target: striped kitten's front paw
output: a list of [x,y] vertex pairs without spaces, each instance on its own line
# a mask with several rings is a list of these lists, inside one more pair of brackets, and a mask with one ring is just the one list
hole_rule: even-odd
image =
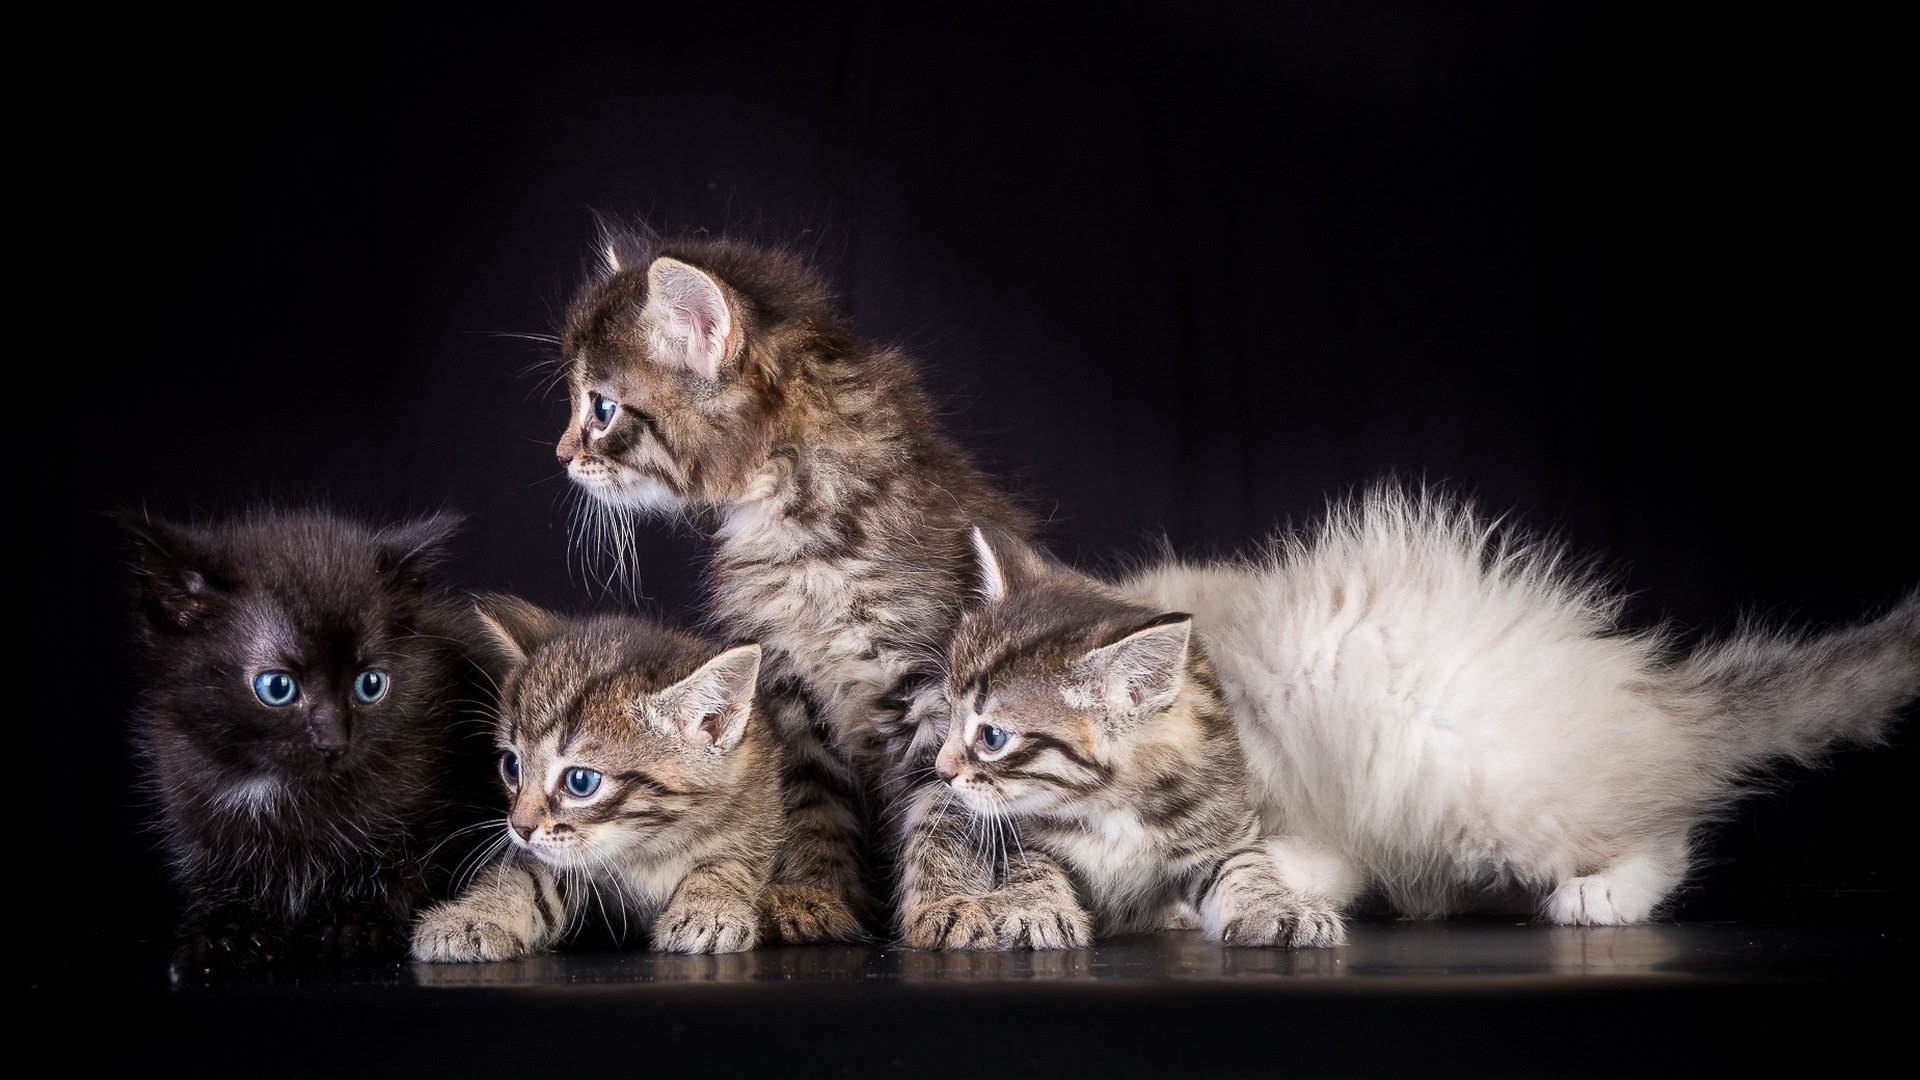
[[1087,912],[1074,903],[1023,903],[1003,898],[993,905],[994,928],[1001,948],[1042,950],[1086,948],[1094,941],[1092,921]]
[[745,951],[754,948],[758,941],[758,922],[751,904],[707,901],[699,903],[671,903],[655,922],[652,932],[652,946],[658,950],[683,953],[725,953]]
[[902,921],[902,940],[907,947],[918,949],[996,950],[1004,947],[992,917],[979,898],[970,896],[953,896],[919,905],[908,911]]
[[425,962],[482,962],[512,959],[530,952],[522,939],[509,928],[492,921],[482,914],[465,910],[456,904],[442,904],[431,908],[417,925],[412,938],[412,955],[415,960]]
[[789,885],[771,887],[764,893],[762,904],[767,935],[787,944],[857,941],[865,935],[850,906],[840,897],[810,886]]
[[1344,923],[1334,907],[1318,899],[1296,895],[1282,899],[1274,899],[1251,905],[1223,922],[1219,939],[1223,945],[1237,947],[1319,948],[1345,945]]

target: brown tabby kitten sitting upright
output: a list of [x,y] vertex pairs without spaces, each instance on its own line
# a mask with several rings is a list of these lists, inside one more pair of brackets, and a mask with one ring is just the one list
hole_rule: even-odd
[[[1077,899],[1091,909],[1101,935],[1162,928],[1183,901],[1198,913],[1204,935],[1232,946],[1324,946],[1342,943],[1343,931],[1335,908],[1283,885],[1262,840],[1232,716],[1213,670],[1185,615],[1156,612],[1044,557],[1012,537],[976,530],[984,603],[964,617],[953,637],[948,663],[952,721],[935,767],[962,804],[986,821],[983,831],[1007,865],[1005,885],[976,899],[985,910],[1067,909]],[[1057,949],[1085,939],[1085,916],[1008,925],[1005,945]]]
[[904,852],[897,875],[897,930],[910,946],[996,947],[1003,933],[966,898],[992,888],[992,870],[967,844],[929,767],[948,722],[939,662],[974,571],[967,526],[977,520],[1023,535],[1029,523],[943,433],[905,355],[860,342],[817,276],[795,257],[722,239],[674,240],[616,236],[608,242],[605,272],[582,289],[572,304],[561,344],[575,412],[557,447],[558,458],[625,540],[626,518],[651,510],[708,520],[714,539],[712,616],[728,635],[762,642],[768,713],[788,749],[787,796],[793,836],[776,873],[771,901],[779,933],[787,942],[852,938],[865,903],[863,836],[884,811]]
[[511,803],[498,844],[507,850],[457,900],[435,906],[418,922],[412,954],[422,961],[482,961],[514,958],[550,948],[591,909],[601,910],[620,933],[629,915],[648,928],[652,947],[675,952],[730,952],[751,949],[760,939],[761,903],[783,832],[779,746],[755,701],[761,649],[751,644],[723,649],[645,620],[617,615],[567,621],[513,598],[489,597],[478,608],[517,665],[504,681],[497,727],[501,776]]

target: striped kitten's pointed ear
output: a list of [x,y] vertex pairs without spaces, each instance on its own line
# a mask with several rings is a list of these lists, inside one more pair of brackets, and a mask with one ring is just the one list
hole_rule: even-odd
[[564,619],[520,598],[503,594],[483,594],[475,597],[474,608],[483,628],[501,654],[514,663],[523,663],[531,653],[560,633],[566,624]]
[[667,733],[677,735],[695,746],[729,751],[741,741],[755,705],[758,674],[762,655],[760,644],[752,643],[727,649],[701,666],[695,673],[652,696],[651,709],[656,726],[664,724]]
[[714,379],[737,350],[739,334],[726,288],[709,274],[684,262],[665,256],[655,259],[648,270],[648,295],[643,316],[651,352],[656,362],[684,368],[704,378]]
[[976,559],[978,595],[988,603],[995,603],[1046,571],[1045,561],[1031,545],[995,526],[975,524],[971,530],[971,539]]
[[1109,645],[1090,651],[1081,661],[1091,678],[1097,697],[1115,712],[1131,714],[1161,710],[1172,704],[1183,683],[1191,631],[1191,617],[1181,612],[1162,615]]

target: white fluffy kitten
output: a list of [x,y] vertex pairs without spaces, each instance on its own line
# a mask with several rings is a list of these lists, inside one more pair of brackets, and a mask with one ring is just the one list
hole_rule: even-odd
[[1519,539],[1440,497],[1382,487],[1334,510],[1319,529],[1279,539],[1261,560],[1153,567],[1120,584],[1123,592],[1163,609],[1191,612],[1233,704],[1273,856],[1289,886],[1343,905],[1376,888],[1403,914],[1438,915],[1523,891],[1557,924],[1621,924],[1647,921],[1688,874],[1691,835],[1739,794],[1741,781],[1772,760],[1812,760],[1833,742],[1873,742],[1920,689],[1920,591],[1878,621],[1812,638],[1751,631],[1676,658],[1662,633],[1628,634],[1618,625],[1622,598],[1548,546]]

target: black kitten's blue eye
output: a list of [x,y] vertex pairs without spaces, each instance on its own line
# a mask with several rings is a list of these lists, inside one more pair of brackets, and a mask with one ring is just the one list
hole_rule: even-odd
[[375,704],[387,694],[390,682],[387,673],[378,669],[369,669],[361,672],[356,678],[353,687],[353,693],[356,700],[364,704]]
[[298,693],[297,682],[290,673],[283,671],[268,671],[257,676],[253,683],[254,691],[261,702],[269,706],[278,707],[285,706],[294,700]]
[[620,407],[617,402],[597,394],[592,394],[592,412],[595,420],[602,429],[611,424]]
[[592,795],[601,784],[601,774],[593,770],[582,768],[572,768],[566,774],[562,783],[568,793],[579,798],[585,798]]
[[520,779],[520,763],[516,754],[511,751],[505,751],[501,759],[501,772],[507,783],[513,786],[517,786]]
[[977,732],[977,739],[988,752],[997,752],[1005,746],[1010,736],[1008,732],[990,725],[982,725]]

